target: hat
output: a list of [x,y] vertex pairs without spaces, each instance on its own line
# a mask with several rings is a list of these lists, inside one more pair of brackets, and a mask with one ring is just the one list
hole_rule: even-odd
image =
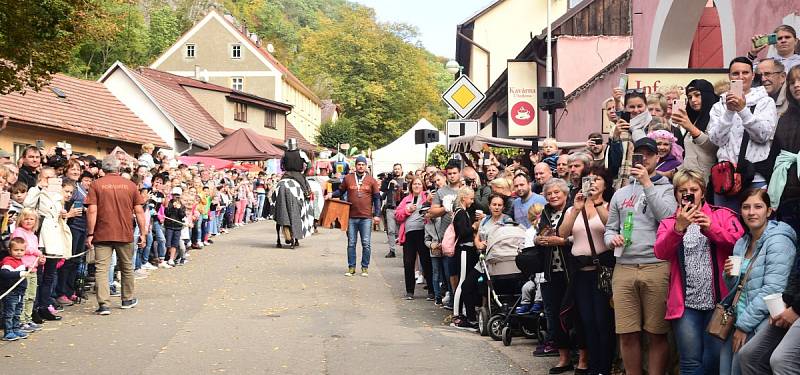
[[634,151],[639,149],[640,148],[646,148],[653,152],[653,153],[657,153],[658,151],[656,141],[648,137],[644,137],[634,142]]
[[286,144],[285,144],[288,151],[292,151],[297,149],[298,148],[297,144],[297,140],[294,138],[289,138],[288,140],[287,138]]
[[172,190],[172,195],[182,195],[182,188],[180,187],[174,187]]
[[355,162],[357,163],[355,164],[362,163],[367,164],[367,160],[365,156],[361,155],[357,157]]
[[12,154],[7,151],[0,149],[0,158],[12,158]]

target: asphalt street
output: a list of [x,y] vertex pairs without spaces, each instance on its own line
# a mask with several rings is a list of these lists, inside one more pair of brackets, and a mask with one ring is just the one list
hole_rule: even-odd
[[[110,316],[93,315],[96,305],[93,293],[88,302],[66,308],[63,321],[47,323],[44,329],[25,340],[0,343],[0,374],[103,374],[195,374],[216,373],[249,374],[546,374],[554,359],[532,358],[535,341],[516,337],[509,348],[486,337],[448,327],[450,311],[438,308],[421,298],[411,301],[404,301],[402,258],[386,259],[386,236],[381,231],[373,234],[373,256],[369,277],[346,277],[346,235],[338,230],[323,229],[293,250],[276,248],[273,222],[260,222],[236,229],[229,234],[216,237],[216,244],[192,252],[189,264],[170,270],[154,270],[148,278],[136,281],[136,294],[140,301],[134,309],[122,310],[116,301]],[[417,296],[426,293],[418,287]]]

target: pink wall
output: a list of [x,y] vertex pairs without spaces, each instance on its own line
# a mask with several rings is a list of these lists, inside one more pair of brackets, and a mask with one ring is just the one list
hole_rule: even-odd
[[[611,90],[618,82],[619,75],[627,67],[649,67],[649,53],[651,33],[659,1],[647,0],[633,0],[632,7],[633,53],[629,63],[616,71],[609,72],[605,79],[599,81],[573,101],[567,104],[568,114],[566,114],[556,130],[556,135],[560,141],[584,141],[588,133],[600,130],[600,106],[604,100],[610,96]],[[752,35],[770,31],[782,23],[782,18],[793,12],[800,13],[800,3],[796,0],[767,0],[751,1],[735,0],[733,4],[733,8],[736,36],[736,55],[744,55],[748,51]],[[544,79],[540,75],[540,85],[544,85]],[[558,70],[557,56],[553,61]],[[690,49],[692,44],[688,44],[685,48]],[[562,114],[559,110],[556,119]]]

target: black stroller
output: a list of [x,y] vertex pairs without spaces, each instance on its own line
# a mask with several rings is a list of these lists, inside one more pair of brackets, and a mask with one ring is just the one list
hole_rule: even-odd
[[509,347],[514,335],[537,339],[543,343],[546,330],[546,320],[543,313],[517,314],[515,310],[522,300],[521,288],[529,280],[531,275],[527,275],[518,268],[515,261],[519,251],[520,245],[524,239],[524,229],[515,224],[505,224],[492,231],[487,242],[487,252],[480,257],[480,263],[485,272],[485,280],[487,291],[486,297],[478,312],[478,323],[480,335],[489,336]]

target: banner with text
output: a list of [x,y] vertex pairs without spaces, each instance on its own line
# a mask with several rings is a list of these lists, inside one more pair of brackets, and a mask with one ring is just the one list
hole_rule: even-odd
[[536,118],[537,112],[537,64],[532,61],[523,61],[509,60],[507,63],[507,87],[508,93],[507,97],[508,131],[509,137],[538,137],[538,122]]
[[692,79],[704,79],[713,84],[729,81],[727,69],[704,68],[700,69],[660,68],[627,68],[625,72],[629,75],[628,82],[628,89],[633,89],[640,88],[644,90],[646,95],[659,91],[662,87],[679,86],[683,92],[686,86]]

